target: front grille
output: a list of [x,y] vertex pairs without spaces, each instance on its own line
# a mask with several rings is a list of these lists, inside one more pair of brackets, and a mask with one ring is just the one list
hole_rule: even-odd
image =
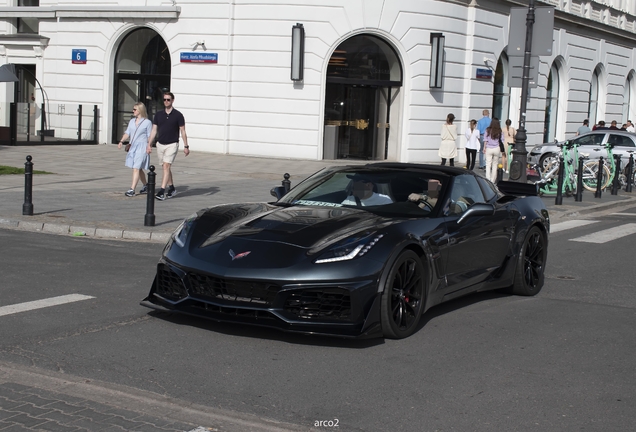
[[242,302],[267,306],[272,306],[276,296],[280,289],[277,285],[259,282],[238,280],[220,278],[201,274],[189,273],[188,278],[191,294],[210,298],[214,298],[237,302]]
[[291,292],[286,299],[284,306],[285,311],[301,318],[313,319],[318,318],[328,318],[340,320],[348,320],[351,316],[351,301],[349,291],[337,288],[330,288],[326,289],[316,289]]
[[187,297],[187,292],[182,280],[170,267],[164,264],[159,264],[157,270],[157,279],[156,290],[157,294],[170,299],[177,300]]

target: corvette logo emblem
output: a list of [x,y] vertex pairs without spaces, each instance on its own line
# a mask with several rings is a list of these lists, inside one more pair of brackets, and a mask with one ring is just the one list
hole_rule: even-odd
[[244,252],[237,254],[236,255],[232,249],[229,250],[229,254],[231,257],[233,262],[235,259],[239,259],[243,258],[251,253],[251,251]]

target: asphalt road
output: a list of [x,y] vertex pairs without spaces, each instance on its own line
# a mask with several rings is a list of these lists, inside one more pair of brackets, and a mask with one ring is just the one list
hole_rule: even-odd
[[[551,235],[546,285],[538,297],[524,298],[483,292],[433,308],[424,317],[425,325],[408,340],[353,341],[293,335],[249,327],[222,325],[202,320],[154,313],[138,305],[149,289],[161,245],[57,236],[0,229],[1,261],[0,307],[71,294],[95,297],[66,304],[0,316],[0,362],[133,389],[238,416],[248,415],[298,425],[299,430],[384,431],[561,431],[568,430],[629,431],[636,422],[636,378],[632,360],[635,354],[636,296],[632,266],[634,234],[629,234],[636,223],[636,207],[615,215],[562,225]],[[616,227],[618,238],[601,243],[588,243],[608,239],[598,232]]]

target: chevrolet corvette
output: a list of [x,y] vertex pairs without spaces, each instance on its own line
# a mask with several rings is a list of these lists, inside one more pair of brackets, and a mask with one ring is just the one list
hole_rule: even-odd
[[156,310],[192,315],[218,321],[249,324],[293,332],[349,337],[405,338],[419,330],[421,316],[434,305],[474,292],[496,289],[523,296],[535,296],[543,287],[550,225],[548,212],[533,185],[505,182],[494,184],[471,171],[453,167],[383,162],[364,165],[328,167],[305,179],[289,191],[279,185],[270,192],[278,199],[267,203],[239,203],[218,205],[200,210],[183,221],[164,248],[149,294],[140,304]]

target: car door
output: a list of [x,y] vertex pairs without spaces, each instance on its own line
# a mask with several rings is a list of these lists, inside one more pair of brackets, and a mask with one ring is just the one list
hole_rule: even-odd
[[[440,245],[443,269],[446,280],[446,295],[462,290],[468,289],[483,281],[503,264],[506,258],[511,238],[512,222],[509,213],[508,206],[497,203],[497,196],[486,197],[475,176],[470,174],[456,176],[452,182],[449,201],[445,208],[446,244]],[[487,216],[477,216],[465,218],[460,224],[459,220],[469,207],[478,203],[491,203],[494,207],[494,214]],[[459,202],[466,202],[466,206],[456,204]]]
[[625,134],[609,133],[608,141],[607,142],[614,145],[612,151],[614,155],[620,155],[622,159],[621,162],[621,167],[624,167],[629,157],[629,150],[633,151],[636,150],[636,146],[633,138]]
[[599,131],[594,131],[571,140],[572,143],[579,145],[578,153],[584,153],[588,154],[590,159],[597,159],[601,156],[606,157],[606,153],[603,145],[606,141],[607,133]]

